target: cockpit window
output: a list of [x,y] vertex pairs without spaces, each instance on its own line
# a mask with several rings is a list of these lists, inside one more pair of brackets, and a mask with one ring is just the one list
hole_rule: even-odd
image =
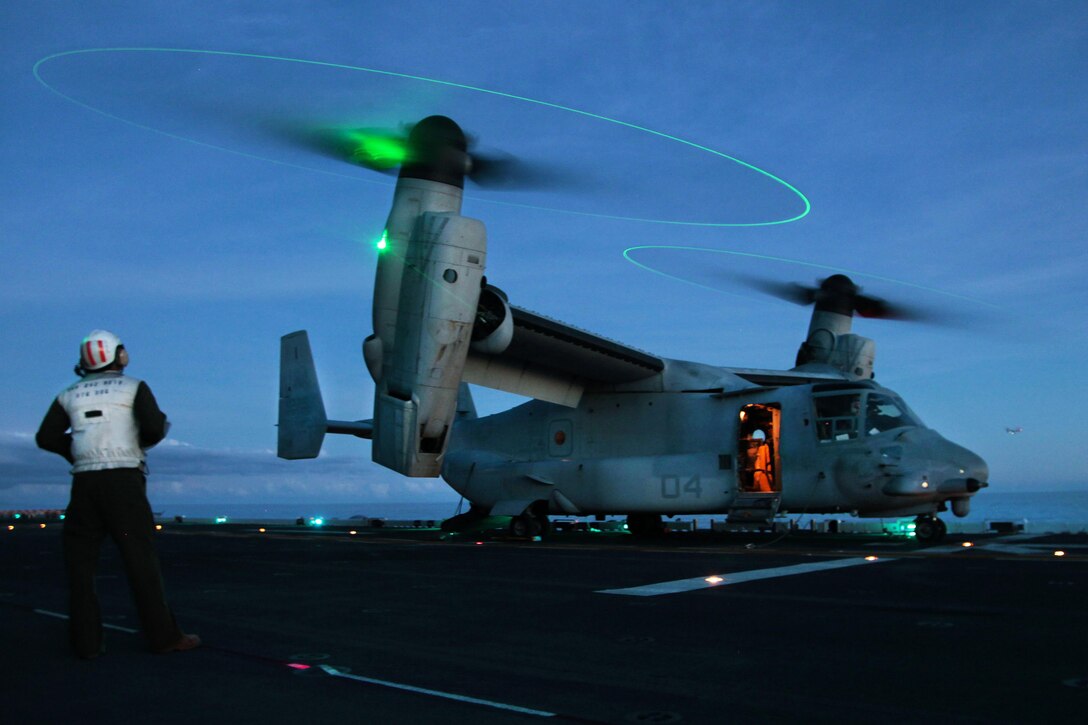
[[861,394],[848,394],[846,395],[831,395],[815,397],[814,401],[816,413],[816,428],[818,439],[822,442],[848,440],[858,438],[858,419],[861,408]]
[[872,393],[867,396],[866,407],[866,415],[864,428],[867,435],[873,435],[896,428],[907,426],[921,426],[920,422],[899,399],[878,393]]
[[842,441],[855,439],[862,435],[875,435],[892,429],[910,426],[922,427],[922,423],[897,396],[873,392],[835,395],[818,395],[814,397],[817,437],[820,442]]

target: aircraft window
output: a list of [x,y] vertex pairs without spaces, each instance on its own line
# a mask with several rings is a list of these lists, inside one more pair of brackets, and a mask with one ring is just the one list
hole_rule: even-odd
[[816,428],[818,439],[822,442],[840,441],[858,438],[858,419],[861,408],[861,398],[859,394],[821,396],[814,398],[816,414]]
[[865,429],[868,435],[873,435],[896,428],[907,426],[921,426],[920,422],[900,400],[889,396],[873,393],[868,396],[866,406],[866,416]]

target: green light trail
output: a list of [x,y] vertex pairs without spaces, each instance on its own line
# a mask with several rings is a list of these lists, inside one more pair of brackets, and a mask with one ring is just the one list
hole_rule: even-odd
[[812,206],[803,193],[783,179],[738,158],[682,138],[635,124],[559,104],[495,90],[427,77],[358,66],[263,54],[198,49],[143,47],[116,47],[79,49],[52,54],[38,60],[31,71],[41,85],[68,101],[88,110],[128,125],[200,146],[285,166],[386,185],[386,182],[372,181],[353,176],[280,161],[211,144],[156,129],[115,115],[69,96],[49,85],[40,75],[42,65],[59,58],[96,53],[173,53],[267,60],[362,72],[429,83],[528,103],[614,124],[664,139],[728,160],[769,179],[789,190],[801,201],[804,210],[792,217],[748,223],[667,220],[576,211],[483,199],[478,201],[505,206],[570,214],[599,218],[659,224],[706,227],[755,227],[785,224],[800,220],[809,214]]

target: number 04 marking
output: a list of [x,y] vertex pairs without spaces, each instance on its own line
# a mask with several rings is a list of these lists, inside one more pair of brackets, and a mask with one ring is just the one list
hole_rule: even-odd
[[685,484],[681,484],[681,476],[661,476],[661,498],[672,499],[678,498],[682,495],[690,495],[696,498],[700,498],[702,490],[701,481],[699,474],[695,474],[690,477]]

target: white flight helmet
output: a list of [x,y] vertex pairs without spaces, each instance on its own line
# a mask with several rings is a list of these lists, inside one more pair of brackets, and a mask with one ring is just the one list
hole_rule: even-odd
[[114,334],[105,330],[94,330],[83,339],[80,349],[80,355],[81,367],[87,371],[99,370],[108,366],[115,361],[118,349],[122,344],[119,338]]

